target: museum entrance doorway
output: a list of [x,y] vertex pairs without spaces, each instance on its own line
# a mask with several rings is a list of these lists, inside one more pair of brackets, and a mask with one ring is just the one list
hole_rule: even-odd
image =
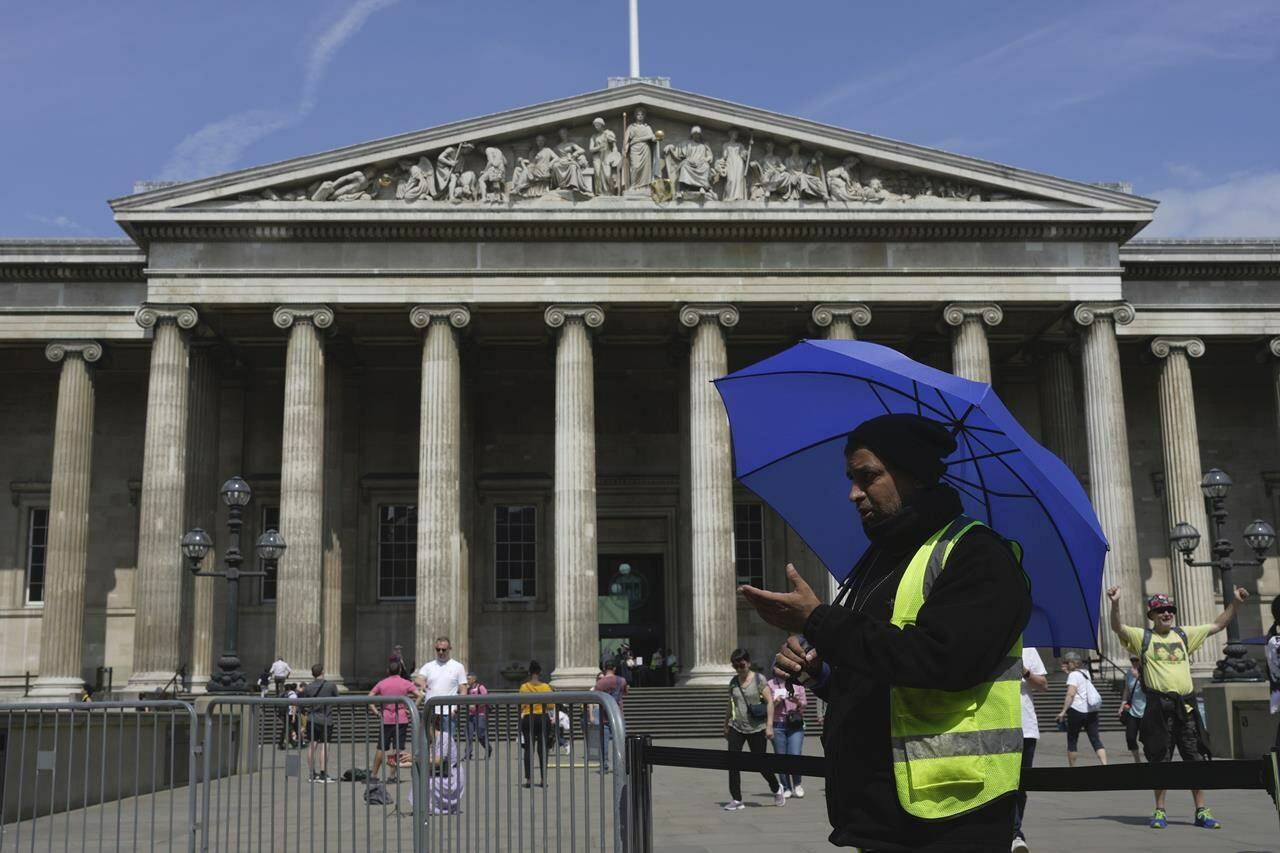
[[641,657],[645,666],[638,668],[625,667],[630,672],[622,672],[634,686],[656,686],[670,683],[665,666],[653,671],[648,665],[655,651],[661,648],[666,653],[664,562],[662,554],[601,554],[598,559],[598,603],[599,643],[601,659],[616,658],[629,649],[629,658]]

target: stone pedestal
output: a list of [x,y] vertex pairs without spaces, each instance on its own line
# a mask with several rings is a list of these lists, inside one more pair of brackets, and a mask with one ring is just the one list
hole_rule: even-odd
[[690,455],[692,629],[691,646],[694,654],[682,682],[693,685],[722,685],[733,672],[728,659],[737,641],[737,601],[733,530],[732,464],[727,414],[711,381],[728,373],[724,329],[734,327],[740,318],[737,309],[729,305],[686,305],[679,312],[680,323],[693,330],[689,359]]
[[[205,345],[192,348],[187,432],[188,442],[186,485],[185,529],[199,527],[209,533],[215,544],[204,561],[204,567],[220,567],[217,513],[220,502],[218,460],[219,413],[218,408],[219,380],[214,350]],[[184,571],[184,615],[184,653],[182,659],[188,666],[193,692],[203,692],[212,674],[215,656],[213,638],[215,577],[194,577]]]
[[1123,663],[1129,655],[1106,625],[1109,604],[1105,600],[1105,590],[1115,584],[1121,589],[1121,616],[1126,625],[1141,625],[1145,616],[1138,562],[1137,535],[1119,354],[1115,325],[1133,322],[1135,310],[1127,303],[1083,303],[1074,308],[1074,319],[1082,328],[1082,364],[1088,459],[1091,499],[1110,545],[1105,563],[1100,618],[1101,649],[1106,656],[1117,663]]
[[[1214,757],[1222,759],[1257,759],[1265,753],[1256,747],[1259,742],[1264,750],[1272,745],[1274,734],[1274,719],[1263,715],[1261,711],[1267,708],[1269,700],[1269,685],[1265,682],[1234,682],[1205,684],[1202,689],[1205,720]],[[1236,722],[1238,710],[1242,706],[1256,708],[1254,718],[1264,720],[1265,734],[1254,739],[1255,747],[1247,751]]]
[[139,512],[138,562],[134,584],[136,613],[132,673],[125,690],[140,692],[164,687],[180,667],[182,574],[185,570],[180,545],[184,524],[189,373],[189,345],[185,331],[195,327],[198,313],[191,307],[143,305],[136,313],[136,321],[144,328],[154,328],[151,357],[145,431],[142,487]]
[[[333,325],[333,311],[326,306],[281,306],[272,314],[276,327],[289,330],[285,375],[280,488],[280,532],[288,545],[277,569],[276,623],[274,655],[288,662],[295,671],[309,673],[310,666],[321,659],[323,569],[325,364],[322,330]],[[246,550],[253,548],[253,543],[246,543]]]
[[604,312],[595,305],[550,305],[544,314],[547,325],[560,331],[556,351],[554,516],[556,660],[551,679],[558,689],[591,689],[600,666],[598,614],[596,480],[594,397],[594,364],[590,332],[604,323]]
[[94,341],[53,342],[46,347],[46,357],[53,362],[61,362],[55,425],[42,616],[40,626],[40,653],[38,677],[33,686],[29,698],[59,701],[78,698],[83,685],[83,635],[94,414],[94,385],[89,365],[101,358],[102,347]]
[[944,309],[943,320],[953,328],[952,339],[952,373],[967,379],[990,384],[991,380],[991,365],[988,345],[984,326],[997,326],[1003,319],[1003,311],[998,305],[987,303],[952,303]]
[[469,652],[464,584],[471,582],[463,564],[463,539],[460,525],[461,463],[461,372],[457,330],[468,326],[471,313],[461,305],[418,305],[409,313],[413,326],[424,330],[421,360],[421,381],[417,548],[415,657],[418,662],[434,660],[434,639],[439,636],[450,637],[454,658],[467,664]]
[[[1200,486],[1202,474],[1195,403],[1189,359],[1202,357],[1206,348],[1200,338],[1156,337],[1151,344],[1152,354],[1163,360],[1159,381],[1159,400],[1164,468],[1165,496],[1169,528],[1185,520],[1203,534],[1194,556],[1199,562],[1210,559],[1210,529]],[[1195,625],[1210,623],[1221,610],[1214,588],[1214,569],[1188,567],[1181,553],[1170,546],[1170,574],[1180,624]],[[1210,677],[1224,646],[1224,633],[1209,637],[1191,659],[1193,676]]]

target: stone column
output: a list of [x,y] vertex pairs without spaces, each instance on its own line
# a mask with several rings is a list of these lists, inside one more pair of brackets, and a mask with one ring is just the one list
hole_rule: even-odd
[[[206,569],[220,566],[216,544],[219,538],[217,515],[220,502],[218,460],[219,412],[218,408],[219,380],[215,352],[209,346],[195,346],[191,353],[190,384],[187,429],[188,443],[186,485],[185,528],[201,527],[216,542],[203,564]],[[194,577],[184,571],[184,627],[185,653],[182,659],[188,666],[193,692],[203,692],[211,675],[215,656],[213,636],[215,577]]]
[[94,341],[53,342],[46,347],[46,358],[55,363],[61,362],[54,437],[47,550],[40,638],[39,672],[30,694],[32,698],[54,700],[78,698],[82,687],[84,606],[88,548],[89,509],[94,415],[94,384],[89,365],[101,358],[102,347]]
[[683,682],[693,685],[722,685],[732,672],[728,659],[737,641],[737,602],[733,528],[733,482],[729,427],[724,407],[711,381],[727,374],[727,355],[723,329],[737,325],[740,316],[732,305],[685,305],[679,312],[680,323],[693,330],[689,360],[690,428],[690,452],[692,635],[693,658]]
[[1277,427],[1280,427],[1280,337],[1271,338],[1268,344],[1268,352],[1278,360],[1273,363],[1272,367],[1276,409],[1276,419]]
[[327,306],[279,306],[272,315],[276,327],[289,330],[285,375],[280,491],[280,531],[288,546],[278,565],[277,582],[275,648],[271,656],[280,656],[298,672],[307,672],[321,657],[323,571],[325,362],[322,330],[331,326],[335,315]]
[[1143,625],[1142,587],[1139,570],[1135,514],[1119,353],[1115,327],[1132,322],[1135,316],[1132,306],[1124,302],[1079,304],[1074,311],[1074,319],[1082,328],[1082,362],[1088,460],[1091,499],[1110,545],[1105,564],[1099,626],[1102,652],[1112,660],[1123,665],[1128,655],[1107,625],[1108,604],[1105,598],[1105,590],[1114,584],[1121,588],[1121,615],[1126,625]]
[[[869,325],[872,313],[867,305],[860,303],[825,303],[817,305],[812,311],[811,318],[814,324],[825,331],[825,338],[829,340],[857,340],[857,328]],[[828,603],[833,602],[839,590],[840,583],[828,570],[827,575]]]
[[180,665],[181,598],[184,567],[180,547],[184,526],[189,370],[189,343],[185,330],[193,329],[199,319],[194,307],[147,305],[140,307],[134,317],[143,328],[154,328],[151,357],[144,443],[143,476],[139,512],[138,564],[135,575],[135,625],[133,671],[125,690],[139,692],[161,688],[171,680]]
[[544,313],[545,322],[551,328],[560,330],[556,353],[554,519],[556,664],[551,677],[556,685],[569,688],[591,689],[599,669],[595,426],[594,413],[594,366],[590,330],[602,326],[605,313],[596,305],[550,305]]
[[867,305],[860,303],[823,303],[815,306],[811,313],[812,323],[824,331],[824,337],[829,340],[857,340],[857,328],[867,326],[871,320],[871,311]]
[[470,310],[460,305],[417,305],[410,311],[410,322],[424,331],[421,361],[421,376],[416,599],[415,657],[420,663],[434,659],[433,644],[436,636],[448,636],[454,649],[453,657],[468,665],[469,639],[461,628],[467,624],[460,604],[467,600],[462,584],[470,582],[462,563],[462,535],[460,527],[461,370],[457,331],[470,323]]
[[[1159,395],[1167,516],[1170,527],[1185,520],[1202,533],[1201,543],[1195,554],[1196,560],[1209,560],[1210,530],[1200,485],[1202,474],[1194,394],[1189,359],[1202,357],[1205,350],[1203,340],[1191,337],[1157,337],[1151,343],[1152,354],[1163,360],[1159,381]],[[1214,570],[1188,567],[1180,552],[1170,546],[1170,574],[1180,623],[1194,625],[1210,623],[1221,609],[1214,589]],[[1223,633],[1209,638],[1191,658],[1193,675],[1210,677],[1223,648]]]
[[1080,415],[1073,364],[1066,344],[1046,344],[1038,349],[1037,359],[1039,394],[1039,405],[1042,422],[1043,445],[1064,461],[1078,477],[1086,469],[1079,425]]
[[342,459],[346,376],[339,364],[331,360],[326,374],[324,451],[324,499],[322,611],[322,652],[319,662],[325,667],[325,678],[342,688],[346,685],[342,669],[343,631],[342,605],[344,565],[343,506],[344,490],[353,484],[344,480]]
[[1003,312],[999,306],[991,303],[952,303],[944,309],[943,320],[953,328],[952,341],[952,372],[957,376],[989,384],[991,380],[991,368],[989,350],[984,325],[994,327],[1003,320]]

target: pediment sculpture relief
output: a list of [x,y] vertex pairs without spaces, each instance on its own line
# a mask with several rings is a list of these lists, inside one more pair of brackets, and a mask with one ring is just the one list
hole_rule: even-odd
[[333,202],[396,201],[407,204],[517,205],[531,200],[552,199],[579,204],[603,197],[650,198],[658,202],[694,201],[727,204],[754,202],[793,202],[823,205],[880,205],[922,199],[973,202],[1008,199],[1010,194],[928,173],[889,168],[845,152],[807,148],[798,141],[758,137],[754,131],[735,128],[719,131],[673,121],[654,122],[642,107],[612,124],[598,116],[586,128],[557,127],[551,137],[541,131],[530,138],[467,141],[409,159],[374,164],[301,185],[270,188],[240,198],[246,200]]

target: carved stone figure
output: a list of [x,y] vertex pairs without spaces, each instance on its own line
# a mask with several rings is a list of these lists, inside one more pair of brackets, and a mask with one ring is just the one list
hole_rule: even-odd
[[555,157],[550,166],[554,187],[561,190],[570,190],[587,195],[592,195],[592,189],[588,184],[584,173],[587,168],[586,150],[570,138],[568,129],[561,127],[559,131],[560,141],[554,152]]
[[785,194],[789,186],[789,177],[782,160],[775,152],[775,143],[768,139],[764,144],[765,153],[758,160],[754,160],[748,165],[756,168],[757,178],[750,191],[750,197],[754,200],[764,200],[774,196]]
[[396,197],[407,202],[422,200],[430,200],[436,196],[435,171],[429,159],[423,156],[415,163],[401,164],[402,168],[406,168],[409,176],[399,182],[396,192]]
[[476,172],[462,170],[466,155],[475,147],[472,143],[465,142],[455,146],[445,148],[436,159],[436,179],[437,197],[442,197],[454,203],[470,198],[474,198],[476,179]]
[[498,203],[505,204],[508,200],[508,194],[506,180],[507,161],[504,153],[496,147],[485,147],[486,165],[478,177],[477,192],[479,199],[489,203]]
[[826,172],[826,183],[829,199],[839,201],[856,201],[861,200],[860,196],[862,188],[857,178],[857,170],[858,158],[854,156],[847,156],[840,165]]
[[642,109],[636,109],[635,120],[627,126],[623,143],[623,147],[628,166],[628,188],[647,188],[654,178],[653,171],[654,153],[651,146],[658,140],[653,130],[646,122],[646,112]]
[[620,192],[622,156],[617,147],[616,133],[606,127],[603,118],[595,118],[592,123],[595,132],[590,140],[589,145],[594,173],[594,190],[597,195],[615,195]]
[[534,147],[528,152],[529,156],[520,160],[513,175],[513,191],[524,197],[536,198],[541,196],[552,189],[551,180],[551,165],[556,159],[556,153],[546,145],[546,137],[540,133],[535,139]]
[[667,162],[667,169],[673,185],[672,189],[678,199],[683,196],[683,188],[692,188],[705,197],[717,198],[711,187],[713,175],[713,154],[711,148],[703,140],[701,127],[695,125],[690,129],[691,139],[676,145],[667,145],[663,152]]
[[353,201],[370,200],[373,196],[368,190],[374,176],[374,171],[371,167],[349,173],[332,180],[323,181],[312,195],[312,201]]
[[800,152],[800,142],[792,142],[790,146],[791,154],[785,159],[784,164],[788,174],[789,182],[786,198],[792,200],[799,199],[806,196],[826,200],[828,196],[825,181],[821,176],[822,164],[822,152],[818,152],[811,158],[805,158]]
[[748,148],[738,141],[738,131],[730,128],[727,140],[722,148],[721,157],[716,164],[716,173],[725,179],[722,196],[725,201],[742,201],[748,198],[747,176],[748,168]]

